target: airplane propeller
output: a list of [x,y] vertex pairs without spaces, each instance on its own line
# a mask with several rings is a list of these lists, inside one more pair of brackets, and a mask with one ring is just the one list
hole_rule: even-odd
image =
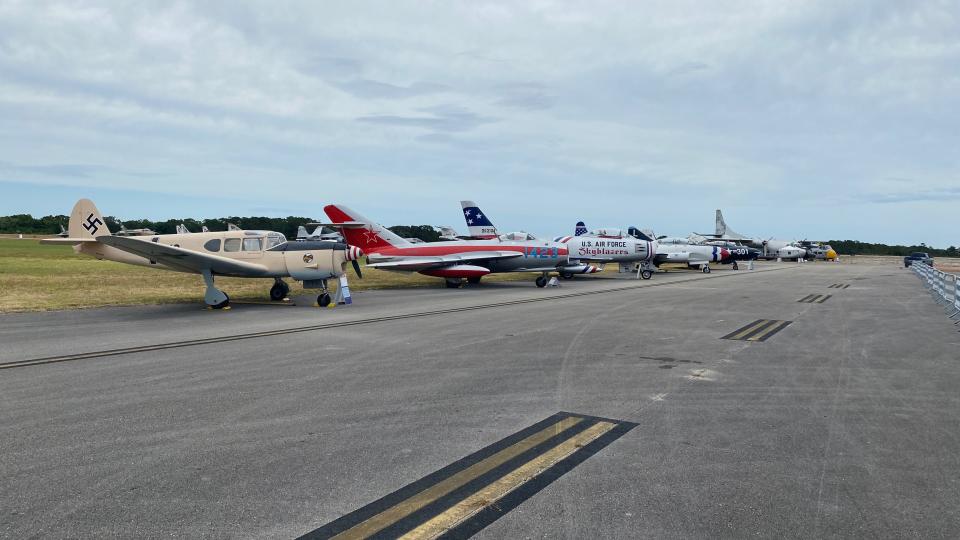
[[358,278],[362,279],[362,275],[360,267],[358,260],[355,259],[351,261],[353,268],[358,277]]

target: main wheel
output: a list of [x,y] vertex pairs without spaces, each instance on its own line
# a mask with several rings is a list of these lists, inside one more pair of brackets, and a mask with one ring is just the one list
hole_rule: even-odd
[[704,265],[701,271],[705,274],[709,274],[711,271],[709,265]]
[[278,282],[273,285],[270,290],[270,299],[273,301],[280,301],[287,297],[287,295],[289,292],[289,287],[284,283],[280,283]]
[[476,277],[471,277],[467,278],[468,283],[473,284],[479,284],[481,280],[481,279],[480,275]]
[[559,275],[562,279],[569,280],[574,278],[574,274],[570,272],[563,272]]
[[738,270],[738,264],[735,260],[732,264],[732,269],[734,270]]
[[644,280],[648,280],[652,278],[653,272],[649,270],[643,270],[641,273],[641,278]]
[[319,307],[325,307],[329,306],[332,300],[328,293],[324,293],[319,295],[317,300]]
[[221,302],[217,304],[211,305],[210,307],[214,309],[223,309],[228,307],[229,305],[229,296],[224,293],[225,298],[226,299]]
[[446,279],[446,287],[449,288],[459,288],[462,284],[461,280],[459,279]]
[[544,276],[540,276],[538,277],[537,277],[535,282],[537,287],[542,288],[546,286],[547,282],[547,278]]

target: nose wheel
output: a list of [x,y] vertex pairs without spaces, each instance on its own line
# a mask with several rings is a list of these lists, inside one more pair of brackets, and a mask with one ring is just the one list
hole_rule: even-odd
[[327,307],[331,304],[332,300],[331,296],[325,292],[317,297],[317,302],[320,307]]

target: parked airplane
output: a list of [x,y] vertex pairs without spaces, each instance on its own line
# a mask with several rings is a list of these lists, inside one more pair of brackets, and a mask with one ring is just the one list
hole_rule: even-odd
[[694,244],[688,238],[670,237],[663,236],[657,238],[658,246],[654,262],[658,267],[665,263],[676,263],[685,264],[690,268],[698,268],[704,273],[711,273],[710,262],[716,262],[721,263],[730,262],[730,252],[724,247]]
[[806,256],[806,250],[796,245],[794,241],[771,239],[752,238],[737,233],[726,225],[721,210],[717,208],[716,213],[715,234],[696,233],[709,239],[731,241],[745,243],[750,246],[761,250],[760,258],[768,259],[791,259],[795,260]]
[[838,258],[837,252],[828,244],[804,240],[798,243],[799,247],[804,248],[807,252],[807,258],[813,260],[826,260],[833,261]]
[[270,231],[236,230],[217,232],[139,236],[120,236],[111,234],[101,214],[90,199],[80,199],[72,210],[68,227],[69,237],[42,239],[41,243],[72,244],[76,252],[102,259],[168,270],[202,274],[206,285],[205,302],[211,307],[219,309],[229,306],[229,296],[214,286],[214,276],[273,278],[275,282],[269,293],[272,300],[281,300],[289,293],[289,287],[282,279],[288,277],[303,282],[305,288],[321,288],[318,303],[323,307],[331,302],[326,285],[328,279],[343,276],[346,262],[352,262],[356,273],[360,277],[358,260],[363,251],[353,246],[332,242],[288,242],[282,233]]
[[388,229],[343,205],[327,205],[323,210],[332,221],[331,226],[340,228],[348,242],[361,248],[367,255],[368,267],[386,270],[406,272],[417,272],[425,275],[445,278],[448,287],[460,287],[464,278],[470,283],[479,283],[482,277],[490,273],[513,272],[533,272],[542,274],[535,280],[538,287],[545,287],[550,272],[584,272],[589,270],[587,265],[570,264],[566,245],[543,241],[468,240],[457,242],[432,242],[413,244],[395,234]]
[[[337,231],[324,232],[322,226],[317,226],[312,233],[308,233],[306,227],[300,225],[298,228],[296,239],[299,240],[324,240],[338,242],[343,242],[344,240],[342,236]],[[310,225],[315,225],[311,223]]]
[[[655,268],[652,263],[656,248],[656,242],[650,238],[639,238],[625,234],[619,229],[599,229],[589,233],[582,221],[576,226],[574,236],[566,236],[554,238],[555,242],[565,244],[569,252],[570,266],[583,267],[591,270],[582,272],[561,271],[560,276],[565,279],[572,279],[576,273],[595,273],[601,269],[588,263],[632,265],[640,263],[641,267],[640,276],[644,279],[650,279]],[[496,233],[497,229],[473,201],[461,201],[461,205],[464,210],[464,215],[472,234],[481,233]],[[536,236],[522,231],[498,235],[501,241],[535,241]],[[471,219],[482,220],[482,224],[476,225],[476,230],[471,223]]]
[[[134,229],[126,229],[121,223],[119,232],[114,233],[115,236],[121,236],[125,237],[130,236],[150,236],[158,234],[152,230],[148,228]],[[68,226],[69,229],[69,223]]]

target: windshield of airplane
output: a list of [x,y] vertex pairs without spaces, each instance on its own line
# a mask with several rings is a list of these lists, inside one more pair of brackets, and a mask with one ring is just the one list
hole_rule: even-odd
[[267,234],[266,243],[266,249],[269,249],[286,242],[286,237],[280,233],[272,232]]
[[510,232],[500,236],[501,240],[518,241],[536,240],[537,239],[535,235],[520,231],[522,232]]

